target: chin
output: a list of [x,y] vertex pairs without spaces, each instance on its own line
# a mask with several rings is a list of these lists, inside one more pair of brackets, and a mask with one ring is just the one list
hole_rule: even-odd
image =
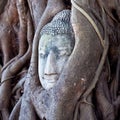
[[58,80],[43,80],[46,82],[43,84],[43,88],[47,90],[51,89],[52,88],[53,88],[57,81]]

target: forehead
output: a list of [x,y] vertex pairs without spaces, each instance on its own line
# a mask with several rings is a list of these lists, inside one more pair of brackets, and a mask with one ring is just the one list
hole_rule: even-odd
[[70,46],[72,41],[69,35],[65,34],[52,36],[53,35],[45,35],[47,34],[43,35],[42,36],[40,40],[39,46],[40,48],[53,47],[53,46],[60,47],[65,47]]

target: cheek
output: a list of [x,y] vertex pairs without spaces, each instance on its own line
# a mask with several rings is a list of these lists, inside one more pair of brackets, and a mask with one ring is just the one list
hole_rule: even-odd
[[57,60],[57,67],[58,73],[61,73],[63,69],[66,64],[67,61],[69,57],[67,56],[62,58],[61,58]]
[[44,76],[44,71],[46,63],[46,59],[43,59],[39,58],[39,66],[38,70],[39,74],[39,76],[42,80],[43,74]]

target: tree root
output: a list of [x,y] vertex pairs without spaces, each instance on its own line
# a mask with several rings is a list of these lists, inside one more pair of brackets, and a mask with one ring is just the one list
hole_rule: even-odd
[[20,23],[20,28],[18,38],[19,36],[19,55],[22,56],[26,53],[27,47],[28,43],[27,45],[27,9],[26,11],[27,7],[25,6],[26,2],[23,0],[18,1],[20,0],[18,0],[17,3],[17,7]]
[[[32,18],[35,31],[36,31],[37,27],[38,27],[39,21],[41,18],[43,14],[47,4],[47,0],[34,0],[36,1],[31,0],[27,0],[28,2],[28,4]],[[34,6],[36,6],[36,9],[34,9]],[[37,7],[36,5],[37,3]]]
[[18,82],[14,87],[12,90],[12,94],[14,94],[17,89],[22,88],[25,81],[26,80],[25,77],[23,78],[19,81]]
[[[89,17],[84,11],[83,13],[81,9],[79,9],[79,6],[74,2],[76,1],[72,0],[72,3],[76,9],[77,9],[88,19],[95,30],[97,34],[101,41],[101,45],[103,46],[104,50],[102,55],[101,60],[95,74],[95,76],[91,83],[91,84],[87,89],[83,95],[82,97],[82,101],[85,101],[83,102],[88,103],[87,100],[88,95],[90,94],[95,87],[100,75],[104,65],[108,51],[109,45],[109,39],[108,41],[106,30],[107,30],[106,27],[106,20],[104,15],[103,18],[103,24],[105,28],[104,27],[105,33],[105,40],[103,40],[101,35],[99,34],[100,32],[96,28],[93,22],[92,21],[91,17],[90,19]],[[104,10],[102,7],[103,13],[103,15],[104,13],[105,15]]]
[[[4,65],[17,54],[17,50],[16,52],[17,49],[13,46],[18,44],[16,44],[15,36],[17,35],[13,27],[15,24],[15,28],[17,23],[18,23],[18,17],[17,10],[14,3],[15,3],[15,0],[11,0],[11,2],[10,2],[7,0],[7,3],[3,13],[1,14],[0,23],[1,31],[0,38],[0,42],[1,46],[0,46],[2,50],[3,58],[4,58],[3,61],[3,65]],[[14,47],[16,50],[14,51],[13,52]],[[15,45],[12,45],[13,44]]]
[[10,115],[9,120],[17,120],[19,115],[20,109],[22,98],[20,98],[18,102],[17,102]]
[[17,57],[16,55],[15,57],[6,63],[3,67],[1,71],[1,73],[11,64],[15,61],[19,59],[18,55]]
[[9,116],[9,112],[8,109],[4,108],[6,109],[3,108],[1,111],[3,120],[8,120]]
[[[93,119],[91,120],[96,120],[95,113],[94,115],[93,109],[95,108],[92,103],[92,96],[91,93],[88,97],[88,101],[90,102],[84,101],[82,102],[81,100],[77,102],[77,103],[74,114],[74,119],[72,120],[78,120],[79,119],[86,120],[88,118],[92,119],[91,118]],[[83,112],[83,114],[81,114],[83,110],[83,106],[84,107],[86,112]],[[85,116],[85,115],[87,111],[88,114]]]
[[108,50],[109,43],[107,42],[109,41],[105,41],[108,43],[105,43],[105,47],[103,52],[101,60],[98,67],[94,78],[91,84],[88,88],[83,95],[83,99],[86,101],[87,101],[87,97],[92,91],[95,87],[97,82],[99,79],[99,77],[103,68],[103,66],[105,62]]
[[[22,9],[21,11],[21,8],[25,7],[24,1],[20,1],[23,2],[19,4],[20,9],[20,11],[18,7],[20,23],[20,32],[19,36],[21,40],[19,41],[21,42],[20,45],[20,49],[21,49],[23,50],[19,50],[20,55],[22,55],[19,59],[18,61],[11,62],[13,63],[8,65],[10,66],[6,67],[6,68],[2,74],[1,82],[2,82],[7,79],[12,77],[13,76],[17,74],[23,69],[25,65],[29,60],[31,55],[32,45],[33,30],[30,24],[31,22],[30,15],[28,15],[28,21],[27,18],[27,13],[24,12],[25,9]],[[8,80],[1,85],[0,90],[0,109],[3,110],[1,109],[5,108],[5,112],[9,115],[8,110],[7,110],[9,105],[9,101],[11,93],[11,80],[13,79],[10,79]],[[27,36],[28,38],[28,44],[29,46],[27,52],[26,50],[26,46],[22,44],[26,44],[27,40]],[[29,26],[28,29],[30,28],[32,30],[28,30],[27,32],[27,22]],[[24,14],[23,18],[22,19],[22,14]],[[30,32],[32,33],[27,33]],[[21,35],[24,34],[23,36]],[[20,37],[21,36],[23,37]]]

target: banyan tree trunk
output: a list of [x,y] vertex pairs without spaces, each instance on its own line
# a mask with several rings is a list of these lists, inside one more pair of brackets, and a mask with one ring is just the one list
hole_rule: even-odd
[[[120,2],[119,0],[107,0],[102,2],[102,0],[86,0],[33,0],[0,0],[0,23],[5,26],[6,32],[2,31],[0,34],[1,38],[4,38],[0,42],[6,46],[4,47],[0,45],[2,52],[4,58],[2,64],[4,65],[1,72],[0,99],[0,119],[5,120],[39,120],[37,119],[46,120],[112,120],[119,119],[120,101],[120,94],[119,90],[120,84],[120,45],[113,44],[117,41],[119,44],[119,34],[120,24],[119,7],[117,7]],[[71,21],[73,28],[75,36],[75,45],[71,55],[61,74],[57,83],[53,88],[47,91],[42,88],[38,75],[38,46],[40,38],[40,32],[43,26],[50,22],[56,14],[65,9],[71,9]],[[12,44],[11,40],[15,41],[14,42],[14,46],[16,46],[15,42],[17,41],[19,45],[19,48],[13,50],[8,47],[8,43]],[[12,26],[13,34],[9,34],[9,30]],[[11,102],[14,96],[16,98],[13,103]],[[6,8],[7,2],[10,7]],[[8,29],[7,23],[11,23],[10,24]],[[107,6],[106,1],[110,1]],[[15,50],[16,53],[12,55]],[[28,72],[24,72],[25,69]],[[9,19],[7,22],[7,17]],[[110,47],[108,50],[108,45]],[[107,26],[109,23],[109,27]]]

